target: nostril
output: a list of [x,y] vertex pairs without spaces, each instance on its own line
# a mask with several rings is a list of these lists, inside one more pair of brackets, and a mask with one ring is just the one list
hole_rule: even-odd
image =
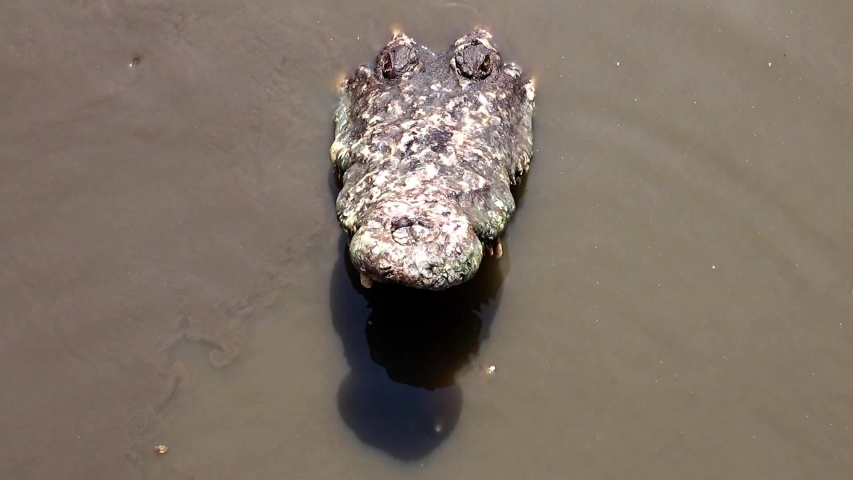
[[391,224],[392,232],[398,229],[403,228],[409,227],[415,224],[415,221],[408,217],[403,217],[394,220]]
[[402,217],[391,222],[391,235],[395,242],[401,245],[410,245],[418,243],[428,243],[433,241],[437,235],[431,227],[431,222],[425,219],[414,219],[407,217]]

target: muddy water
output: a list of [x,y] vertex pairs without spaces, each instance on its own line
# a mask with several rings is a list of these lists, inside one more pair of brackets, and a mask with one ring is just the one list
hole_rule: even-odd
[[[6,1],[0,13],[0,479],[467,478],[851,478],[853,441],[853,74],[850,2],[721,2],[681,1],[607,2],[287,2]],[[537,81],[536,156],[500,261],[489,263],[472,283],[441,296],[363,290],[343,259],[328,160],[335,83],[343,72],[371,59],[396,25],[433,48],[442,48],[476,24],[490,27],[505,56],[535,73]],[[152,452],[158,443],[170,447],[164,456]]]

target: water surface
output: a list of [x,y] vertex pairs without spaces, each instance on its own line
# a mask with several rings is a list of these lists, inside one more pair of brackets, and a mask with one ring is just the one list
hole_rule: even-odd
[[[853,192],[852,3],[839,0],[808,2],[621,1],[435,2],[108,1],[55,2],[11,1],[0,7],[0,416],[0,479],[456,478],[847,479],[853,469]],[[535,160],[504,242],[505,258],[488,264],[471,284],[440,296],[364,291],[343,258],[343,236],[335,220],[329,157],[336,82],[359,63],[370,62],[396,26],[435,50],[443,48],[475,26],[488,26],[504,56],[536,75]],[[170,447],[164,456],[152,452],[159,443]]]

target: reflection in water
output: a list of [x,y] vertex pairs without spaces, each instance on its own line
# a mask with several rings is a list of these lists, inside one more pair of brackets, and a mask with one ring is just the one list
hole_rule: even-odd
[[400,459],[413,460],[427,456],[453,431],[461,412],[463,393],[454,380],[463,369],[468,369],[479,348],[479,342],[486,337],[499,297],[503,277],[499,262],[491,258],[485,259],[478,274],[469,282],[442,292],[413,290],[391,285],[376,284],[369,290],[361,286],[358,274],[347,259],[346,243],[342,238],[340,259],[333,273],[331,297],[334,325],[343,342],[346,356],[352,370],[339,387],[338,402],[342,418],[361,440]]

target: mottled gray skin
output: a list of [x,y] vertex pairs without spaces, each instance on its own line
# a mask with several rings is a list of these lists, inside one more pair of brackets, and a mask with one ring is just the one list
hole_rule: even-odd
[[368,287],[375,281],[396,283],[420,289],[441,290],[469,280],[477,271],[485,251],[499,256],[502,250],[499,238],[516,206],[510,189],[528,170],[532,154],[532,120],[535,93],[533,84],[514,64],[504,64],[487,31],[477,30],[457,40],[449,50],[436,54],[399,32],[378,55],[375,67],[360,66],[342,87],[341,102],[335,113],[336,132],[330,153],[335,170],[344,183],[335,205],[342,229],[350,236],[349,253],[354,266],[361,272],[363,284]]

